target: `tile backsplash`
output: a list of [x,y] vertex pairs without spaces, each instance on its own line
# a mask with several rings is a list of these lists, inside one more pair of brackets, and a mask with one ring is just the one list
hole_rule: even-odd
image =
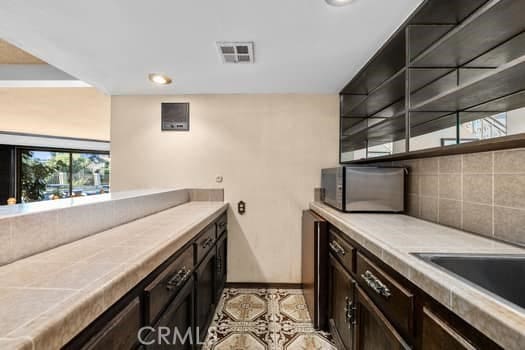
[[525,244],[525,148],[508,150],[428,158],[394,162],[394,165],[402,165],[410,168],[407,183],[407,214],[416,217],[472,232],[523,245]]

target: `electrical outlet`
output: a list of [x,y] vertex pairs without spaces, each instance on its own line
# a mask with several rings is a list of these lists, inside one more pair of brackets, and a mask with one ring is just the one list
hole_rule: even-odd
[[238,204],[238,212],[241,216],[242,215],[246,212],[246,203],[243,201],[239,201]]

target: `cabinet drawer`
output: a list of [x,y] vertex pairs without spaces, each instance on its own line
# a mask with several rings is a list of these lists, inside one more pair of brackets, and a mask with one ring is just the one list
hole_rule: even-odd
[[347,241],[342,238],[339,233],[332,228],[329,228],[329,249],[332,254],[337,257],[346,269],[351,272],[355,272],[354,260],[355,262],[355,253],[356,251],[354,247],[350,245]]
[[218,237],[224,232],[227,230],[227,214],[225,213],[217,220],[216,224],[217,228],[217,237]]
[[[165,349],[182,350],[192,350],[192,340],[194,336],[192,328],[194,320],[193,315],[194,293],[194,282],[193,277],[186,281],[184,285],[178,294],[161,315],[153,330],[148,336],[145,343],[148,345],[142,347],[143,350],[161,350]],[[169,329],[169,335],[165,339],[160,338],[164,329]],[[171,344],[166,344],[166,339]],[[180,337],[176,337],[177,331]],[[188,336],[188,338],[183,337]]]
[[[364,350],[377,350],[381,349],[396,350],[408,350],[412,349],[383,313],[361,288],[357,286],[356,293],[356,309],[355,309],[357,321],[356,338],[355,349]],[[442,350],[450,350],[445,348]]]
[[81,348],[84,350],[131,349],[136,346],[137,338],[137,333],[141,325],[140,303],[138,298],[136,298],[119,313],[97,334],[91,338],[92,339]]
[[413,328],[414,296],[411,292],[401,285],[390,276],[361,254],[357,252],[357,269],[356,273],[359,283],[374,302],[396,328],[404,337],[408,337],[412,336]]
[[193,251],[192,246],[189,246],[152,282],[144,289],[145,301],[145,318],[147,324],[152,324],[165,307],[175,296],[184,284],[191,276],[193,269]]
[[426,307],[423,307],[422,332],[422,348],[426,350],[438,350],[442,349],[453,350],[476,350],[477,348],[458,331],[451,326],[443,319]]
[[216,228],[214,223],[205,229],[199,236],[196,240],[194,244],[195,244],[195,263],[196,265],[204,258],[208,251],[213,247],[216,240]]

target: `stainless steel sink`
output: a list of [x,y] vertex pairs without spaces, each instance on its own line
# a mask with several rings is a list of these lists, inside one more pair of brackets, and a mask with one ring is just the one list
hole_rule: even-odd
[[525,255],[511,255],[459,254],[445,254],[419,253],[414,255],[447,272],[454,274],[460,278],[470,283],[480,287],[501,298],[520,307],[525,309]]

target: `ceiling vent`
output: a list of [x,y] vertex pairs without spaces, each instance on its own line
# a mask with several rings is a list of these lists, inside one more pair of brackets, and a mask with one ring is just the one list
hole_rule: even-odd
[[254,63],[254,42],[217,42],[218,49],[223,63]]

